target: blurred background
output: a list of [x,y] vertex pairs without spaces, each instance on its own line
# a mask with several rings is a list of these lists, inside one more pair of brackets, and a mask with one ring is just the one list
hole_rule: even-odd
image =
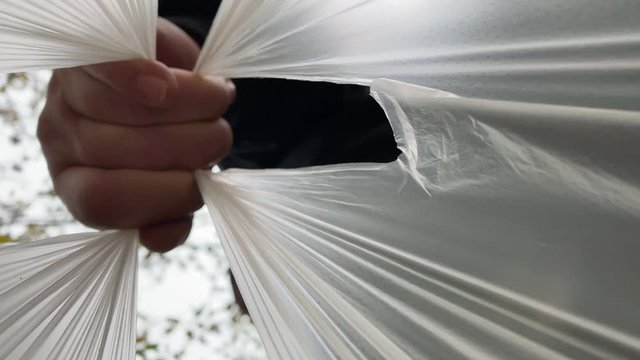
[[[243,314],[235,302],[228,272],[228,266],[220,243],[205,209],[195,215],[194,230],[186,244],[166,255],[153,254],[141,248],[139,254],[140,261],[138,303],[138,359],[185,359],[190,360],[265,359],[266,355],[251,319]],[[43,106],[50,72],[41,72],[0,75],[0,244],[4,245],[66,234],[91,231],[75,221],[55,195],[36,136],[37,119]]]

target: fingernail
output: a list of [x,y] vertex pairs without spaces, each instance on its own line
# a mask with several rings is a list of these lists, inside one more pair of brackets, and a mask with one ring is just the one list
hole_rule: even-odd
[[168,83],[164,80],[160,78],[148,75],[144,75],[139,77],[136,81],[136,86],[142,96],[149,105],[158,105],[162,103],[166,98],[168,89]]

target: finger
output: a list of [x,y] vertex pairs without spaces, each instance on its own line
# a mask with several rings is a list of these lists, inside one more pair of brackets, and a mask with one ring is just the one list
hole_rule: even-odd
[[199,55],[200,49],[193,39],[177,26],[165,19],[159,17],[157,27],[157,55],[159,62],[144,60],[127,61],[118,63],[109,63],[87,66],[83,68],[93,77],[126,96],[132,96],[140,102],[153,106],[163,103],[175,90],[175,81],[171,77],[166,66],[187,70],[193,69]]
[[157,61],[141,60],[126,61],[114,62],[85,66],[78,68],[60,70],[63,74],[70,73],[72,74],[81,69],[85,74],[126,98],[148,106],[158,106],[168,101],[178,90],[177,80],[168,67]]
[[146,226],[140,229],[140,243],[151,251],[163,253],[173,249],[185,242],[190,232],[192,225],[192,215],[179,220]]
[[236,92],[236,87],[232,82],[222,77],[204,77],[185,70],[175,69],[171,69],[178,82],[179,92],[163,106],[158,109],[161,116],[162,122],[171,122],[171,119],[180,117],[194,120],[218,117],[224,114],[235,98]]
[[200,51],[198,44],[186,33],[176,25],[163,18],[159,18],[157,28],[157,59],[171,68],[177,68],[187,70],[191,70],[195,67]]
[[135,170],[109,170],[81,167],[71,167],[61,172],[54,180],[55,189],[75,217],[88,226],[99,228],[129,229],[176,220],[194,212],[203,205],[193,172],[174,171],[154,172]]
[[49,84],[47,100],[43,109],[39,117],[37,128],[37,137],[51,174],[54,176],[61,167],[68,163],[67,159],[72,158],[74,149],[71,145],[73,143],[66,125],[66,121],[60,119],[76,117],[75,113],[68,111],[68,106],[63,106],[61,86],[56,72],[54,72]]
[[129,127],[97,122],[81,119],[72,127],[76,133],[71,140],[73,144],[75,164],[108,169],[118,169],[165,170],[173,169],[194,170],[202,168],[211,163],[217,163],[226,155],[232,145],[232,133],[229,124],[223,119],[168,125],[141,127]]
[[[60,81],[62,85],[65,102],[76,112],[88,118],[104,122],[133,126],[145,126],[217,118],[225,112],[235,96],[235,88],[231,82],[219,77],[205,78],[183,70],[172,69],[171,73],[176,82],[177,89],[163,104],[152,107],[139,102],[135,96],[130,97],[112,89],[106,84],[94,78],[81,68],[63,70],[59,72]],[[129,62],[123,63],[111,64],[112,70],[117,67],[126,68],[130,66]],[[137,91],[134,85],[130,92]]]
[[[131,127],[92,121],[76,114],[68,107],[55,101],[59,91],[52,91],[39,120],[37,133],[51,173],[55,176],[67,167],[76,166],[84,166],[108,169],[119,169],[164,170],[175,169],[194,170],[219,161],[228,153],[232,143],[232,132],[228,123],[223,119],[144,127]],[[58,87],[53,84],[52,89]]]

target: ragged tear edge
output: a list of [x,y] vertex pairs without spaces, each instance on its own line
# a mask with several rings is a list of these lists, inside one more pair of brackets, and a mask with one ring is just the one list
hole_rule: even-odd
[[[636,124],[640,119],[640,112],[623,110],[569,106],[551,104],[505,101],[463,97],[436,89],[389,79],[378,79],[371,82],[371,95],[383,109],[393,130],[398,149],[402,152],[396,162],[406,176],[399,192],[410,177],[430,196],[433,189],[439,189],[443,186],[435,179],[430,179],[424,175],[424,165],[421,161],[425,154],[418,137],[415,120],[410,117],[401,101],[405,100],[418,99],[425,105],[434,110],[449,111],[455,109],[467,112],[491,112],[505,115],[534,116],[550,113],[561,121],[570,121],[577,118],[582,122],[594,123],[606,118],[608,123],[620,126],[627,124]],[[575,177],[564,181],[572,181],[573,186],[588,192],[595,198],[601,198],[588,187],[582,186],[576,181],[584,177],[592,178],[603,184],[614,183],[626,189],[631,189],[632,185],[627,180],[594,171],[561,153],[546,150],[538,145],[520,137],[516,133],[508,134],[506,129],[493,129],[505,135],[515,136],[519,142],[533,149],[539,161],[555,169],[559,165],[550,160],[561,159],[565,164],[571,164]],[[617,196],[627,213],[637,212],[638,204],[623,196]],[[483,121],[483,127],[492,128],[499,124]],[[474,118],[474,127],[481,124]],[[440,160],[436,154],[429,154]],[[503,149],[509,154],[508,149]]]
[[[415,93],[409,95],[408,90],[416,90],[423,96],[435,98],[459,98],[457,95],[440,90],[388,79],[378,79],[371,82],[370,94],[378,103],[384,111],[393,131],[397,146],[402,153],[397,162],[405,174],[413,178],[420,187],[431,197],[431,194],[428,188],[430,182],[418,169],[419,152],[417,139],[415,130],[403,108],[395,98],[387,95],[392,93],[401,96],[415,96]],[[387,104],[383,101],[383,97],[391,102]],[[406,177],[401,188],[406,184]],[[390,113],[392,109],[394,113]]]
[[[640,113],[617,110],[516,102],[461,97],[444,91],[394,80],[380,79],[371,82],[371,96],[382,106],[394,132],[397,145],[403,154],[395,161],[406,175],[406,180],[410,177],[429,195],[429,188],[438,190],[439,184],[432,182],[420,172],[420,150],[415,124],[401,106],[400,99],[418,98],[422,100],[428,99],[429,108],[450,110],[454,105],[465,110],[489,110],[510,114],[522,113],[529,114],[551,111],[562,119],[583,115],[592,118],[613,116],[620,121],[631,121],[639,119]],[[573,344],[585,346],[595,339],[607,341],[610,349],[623,354],[634,354],[640,351],[640,342],[638,338],[601,323],[581,317],[473,277],[469,275],[448,269],[456,274],[457,280],[471,284],[480,284],[479,288],[484,290],[492,297],[506,299],[510,302],[515,303],[527,312],[532,311],[543,317],[565,324],[577,334],[558,333]],[[214,174],[204,171],[198,172],[198,183],[202,189],[205,183],[214,184],[223,188],[237,186],[233,175],[282,176],[290,176],[304,173],[341,171],[346,168],[369,171],[384,164],[342,164],[337,165],[290,169],[250,170],[233,169]],[[589,351],[601,351],[596,347],[588,346]],[[526,146],[536,147],[533,143]],[[603,353],[610,351],[606,348]]]

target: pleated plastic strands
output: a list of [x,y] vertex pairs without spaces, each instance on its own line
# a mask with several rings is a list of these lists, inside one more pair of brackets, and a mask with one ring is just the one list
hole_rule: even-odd
[[[74,235],[13,246],[0,247],[0,359],[78,359],[135,360],[136,323],[137,231],[124,231]],[[157,9],[157,0],[54,0],[0,0],[0,72],[16,72],[40,69],[52,69],[123,60],[155,58]]]
[[[243,294],[271,359],[406,359],[413,358],[464,359],[640,359],[640,290],[635,280],[640,271],[638,235],[640,231],[640,90],[640,64],[640,3],[634,0],[532,1],[356,0],[225,0],[222,4],[196,69],[200,74],[236,77],[271,77],[368,85],[390,119],[402,156],[390,164],[351,164],[292,170],[230,170],[218,174],[198,173],[198,181]],[[133,359],[135,260],[135,232],[106,232],[0,248],[0,277],[0,357],[27,358],[45,353],[59,359]],[[0,71],[53,68],[132,58],[152,58],[155,1],[0,1]],[[47,21],[42,12],[59,16]]]
[[135,330],[137,279],[137,244],[135,231],[71,235],[0,248],[0,359],[135,359]]
[[203,73],[233,77],[269,77],[362,84],[367,85],[374,79],[388,78],[439,89],[465,97],[639,110],[637,83],[629,79],[640,72],[640,26],[638,19],[640,4],[637,0],[549,0],[543,1],[517,0],[324,0],[225,0],[222,5],[198,68]]
[[16,72],[46,69],[64,68],[104,62],[127,60],[139,58],[150,59],[155,58],[155,33],[158,7],[157,0],[91,0],[87,1],[71,0],[0,0],[0,72]]

